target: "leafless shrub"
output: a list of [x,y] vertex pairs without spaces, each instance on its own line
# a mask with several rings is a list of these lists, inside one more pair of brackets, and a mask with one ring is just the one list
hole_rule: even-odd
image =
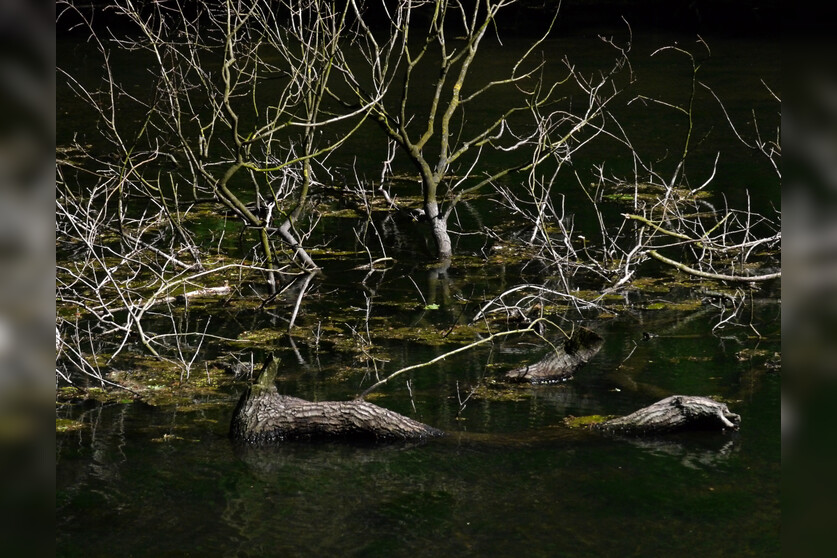
[[[551,286],[520,285],[509,289],[484,305],[476,315],[476,320],[491,312],[520,313],[526,315],[536,296],[550,295],[552,301],[573,299],[577,309],[600,303],[603,297],[628,287],[644,262],[652,258],[693,277],[737,285],[751,285],[780,277],[775,256],[780,250],[781,234],[779,221],[752,211],[748,192],[745,209],[731,208],[723,194],[721,207],[703,192],[717,176],[718,153],[708,175],[696,186],[690,185],[685,166],[692,152],[695,97],[699,88],[707,90],[720,105],[728,123],[743,145],[762,154],[780,177],[780,150],[775,138],[765,139],[754,117],[752,139],[747,139],[732,120],[718,95],[697,78],[700,64],[692,53],[680,47],[657,49],[652,55],[670,51],[689,60],[693,75],[690,97],[682,104],[638,95],[629,102],[656,103],[682,114],[687,123],[681,154],[673,170],[667,177],[644,160],[607,104],[613,102],[619,92],[609,90],[604,98],[599,97],[609,81],[602,79],[595,83],[576,74],[571,74],[578,86],[590,94],[590,113],[597,117],[596,124],[587,123],[586,130],[595,132],[585,141],[602,134],[626,148],[633,159],[635,171],[631,179],[606,176],[603,164],[595,169],[596,181],[586,185],[576,170],[576,181],[586,196],[600,227],[595,234],[575,230],[564,208],[564,195],[553,190],[561,168],[572,161],[573,148],[566,143],[550,152],[554,163],[550,174],[544,175],[540,158],[533,165],[523,191],[498,183],[499,202],[510,212],[529,224],[529,236],[521,241],[532,249],[535,259],[557,273],[559,280]],[[631,198],[632,211],[622,212],[622,223],[609,222],[601,207],[604,191]],[[541,144],[545,147],[554,145],[555,123],[573,119],[571,115],[554,113],[540,118]],[[742,310],[744,297],[737,297],[732,308],[724,306],[715,328],[732,323]],[[599,295],[580,302],[572,294],[580,282],[569,280],[580,273],[584,276],[583,284],[598,291]]]

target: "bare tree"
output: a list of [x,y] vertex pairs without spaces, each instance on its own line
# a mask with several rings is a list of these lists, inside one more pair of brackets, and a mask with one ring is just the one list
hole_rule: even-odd
[[[513,64],[506,75],[493,77],[488,82],[472,76],[482,44],[499,31],[500,13],[515,0],[465,2],[460,0],[430,1],[400,1],[396,4],[351,1],[356,22],[354,44],[362,56],[342,59],[339,68],[347,86],[331,91],[348,106],[361,107],[373,104],[373,116],[387,136],[399,147],[418,171],[424,216],[431,226],[437,258],[444,260],[453,254],[447,221],[461,199],[515,171],[527,170],[556,150],[566,150],[601,111],[602,99],[598,93],[599,83],[591,93],[588,106],[572,116],[570,112],[553,113],[548,110],[561,83],[576,76],[568,62],[569,73],[560,84],[544,81],[544,63],[541,50],[551,30],[554,19]],[[481,117],[478,123],[468,119],[467,111],[485,102],[494,92],[513,93],[516,100],[489,118]],[[544,127],[561,127],[565,136],[544,146]],[[384,15],[386,29],[380,30],[369,22],[369,11]],[[498,167],[495,156],[519,152],[518,160]],[[541,149],[533,162],[531,151]],[[429,90],[430,100],[423,98]]]
[[[404,1],[387,10],[387,4],[298,0],[256,3],[230,0],[221,4],[137,3],[121,0],[106,8],[127,26],[128,32],[112,35],[94,25],[93,17],[72,1],[60,3],[59,18],[75,18],[86,31],[101,60],[100,79],[89,80],[60,69],[71,90],[89,107],[101,134],[90,146],[82,137],[60,152],[56,226],[67,251],[80,255],[73,263],[60,269],[59,300],[96,321],[111,334],[120,335],[115,356],[134,332],[148,351],[161,357],[155,336],[143,330],[143,317],[172,297],[219,288],[219,274],[242,265],[266,274],[273,293],[278,294],[275,275],[308,272],[318,267],[303,246],[307,233],[302,227],[308,197],[319,171],[329,173],[327,157],[372,115],[392,143],[400,148],[419,170],[424,216],[431,224],[438,258],[446,260],[452,252],[447,220],[463,197],[515,171],[530,169],[558,153],[567,161],[583,130],[599,133],[604,107],[616,92],[601,94],[624,59],[596,82],[585,80],[568,61],[565,81],[580,83],[586,99],[579,113],[551,108],[559,83],[546,84],[540,50],[553,24],[513,63],[507,75],[481,82],[470,78],[481,45],[498,27],[498,13],[514,1],[442,2]],[[222,261],[206,266],[207,247],[198,245],[192,228],[198,208],[207,204],[242,221],[244,234],[254,236],[248,260]],[[496,91],[512,92],[518,101],[487,121],[468,121],[465,111]],[[134,88],[114,59],[116,52],[146,64],[154,86],[145,90]],[[520,153],[515,162],[499,167],[486,163],[487,153]],[[420,114],[421,94],[428,70],[434,77],[429,105]],[[81,338],[72,319],[59,324],[59,339]],[[383,26],[368,21],[372,7],[385,14]],[[227,257],[221,247],[226,230],[218,231],[218,254]],[[303,289],[290,317],[291,327],[299,311]],[[386,154],[386,173],[395,153]],[[155,279],[138,284],[139,276]],[[126,115],[142,114],[137,122]]]
[[[58,150],[57,241],[68,262],[58,268],[57,345],[64,364],[59,364],[58,377],[69,378],[69,367],[101,382],[105,376],[96,366],[98,353],[115,358],[136,334],[147,351],[161,358],[172,358],[188,372],[206,332],[180,330],[170,309],[160,312],[161,305],[178,304],[194,295],[217,296],[231,292],[229,272],[264,273],[274,293],[278,272],[290,277],[318,268],[303,245],[306,234],[304,218],[309,193],[325,158],[351,135],[364,120],[368,107],[331,114],[323,108],[329,77],[346,22],[347,6],[313,0],[266,2],[181,3],[177,2],[138,3],[122,0],[105,7],[59,2],[59,20],[73,21],[85,32],[101,63],[99,74],[77,74],[64,67],[58,69],[72,92],[86,105],[99,133],[95,138],[79,138]],[[249,259],[233,258],[221,248],[225,233],[225,212],[241,221],[245,236],[255,235]],[[210,247],[195,241],[196,212],[207,204],[217,220],[217,255],[207,264]],[[135,65],[146,68],[153,86],[137,89],[120,61],[127,56]],[[170,318],[174,333],[147,332],[142,319],[155,315]],[[118,35],[96,24],[96,18],[105,14],[124,27]]]
[[[747,208],[731,208],[723,197],[723,208],[704,191],[716,179],[719,153],[715,156],[715,164],[695,186],[695,172],[686,173],[687,161],[692,158],[697,96],[704,89],[718,102],[730,127],[743,146],[764,156],[780,178],[778,135],[765,139],[755,117],[750,133],[740,129],[731,119],[721,100],[711,87],[698,79],[701,63],[692,52],[681,47],[664,47],[651,54],[656,56],[669,52],[686,59],[692,70],[690,94],[685,100],[655,98],[640,94],[627,103],[655,103],[682,116],[686,123],[682,147],[669,170],[659,163],[654,164],[636,148],[631,138],[609,107],[603,108],[597,132],[615,140],[626,149],[634,164],[634,176],[628,179],[607,176],[604,165],[594,167],[594,183],[584,182],[579,171],[575,172],[578,187],[584,192],[597,219],[600,230],[593,234],[576,230],[564,207],[564,194],[556,191],[559,171],[571,161],[561,151],[553,151],[554,164],[548,176],[537,163],[532,165],[526,189],[520,190],[498,185],[501,201],[509,211],[532,225],[532,234],[524,241],[531,247],[535,259],[558,273],[559,281],[553,286],[516,285],[488,303],[476,318],[487,312],[522,312],[531,304],[533,290],[554,300],[571,299],[577,308],[599,304],[604,297],[629,285],[643,262],[651,258],[698,278],[744,285],[780,278],[775,256],[778,252],[781,234],[777,218],[761,215],[751,209],[748,199]],[[580,272],[599,282],[597,299],[579,301],[571,294],[575,286],[568,278]],[[631,207],[622,212],[623,222],[616,223],[606,218],[601,207],[605,195],[618,197]],[[588,82],[577,76],[576,82],[592,93],[604,82]],[[700,39],[699,44],[709,53],[708,46]],[[736,304],[744,295],[732,297]],[[725,323],[733,316],[727,316],[718,325]],[[509,300],[518,293],[517,301]]]
[[[296,229],[313,181],[316,162],[340,145],[362,121],[366,106],[352,112],[324,117],[322,104],[346,15],[330,3],[314,1],[260,2],[237,2],[230,0],[220,5],[196,3],[188,13],[179,3],[136,4],[129,1],[115,3],[113,9],[134,27],[126,36],[107,40],[90,25],[91,38],[98,46],[103,62],[104,81],[99,89],[67,73],[66,78],[78,95],[92,107],[119,161],[108,166],[120,172],[121,181],[117,184],[120,220],[128,213],[123,204],[131,194],[164,208],[174,231],[186,236],[180,208],[210,199],[222,205],[256,233],[267,269],[278,264],[270,234],[275,232],[291,248],[293,258],[304,270],[317,268],[299,240],[304,233]],[[111,64],[111,48],[134,51],[137,60],[149,59],[155,87],[143,98],[119,81]],[[139,128],[119,117],[130,104],[147,115]],[[337,121],[353,119],[353,127],[329,138],[320,132]],[[64,9],[81,13],[72,3]]]
[[[638,265],[650,257],[701,277],[752,282],[776,275],[742,272],[755,250],[778,243],[780,233],[760,234],[774,224],[749,211],[707,211],[707,203],[685,179],[685,160],[690,151],[691,126],[678,165],[667,178],[640,157],[610,108],[622,93],[617,79],[628,68],[627,48],[605,39],[614,49],[614,62],[602,72],[587,73],[563,58],[558,79],[542,54],[555,19],[501,71],[491,67],[490,77],[480,77],[475,70],[489,41],[500,41],[500,14],[516,0],[116,2],[106,8],[126,22],[129,32],[110,36],[69,0],[61,3],[64,16],[79,19],[101,60],[101,80],[61,71],[69,86],[89,108],[102,134],[90,144],[82,137],[60,151],[56,202],[56,232],[63,257],[58,269],[57,378],[70,381],[71,368],[105,385],[107,363],[134,342],[142,350],[180,366],[181,378],[189,378],[210,335],[209,324],[181,319],[175,307],[198,296],[237,296],[246,275],[266,279],[272,293],[258,309],[297,286],[287,328],[295,327],[317,266],[305,246],[317,221],[308,199],[320,176],[332,175],[330,158],[371,117],[389,142],[383,153],[382,190],[399,151],[416,168],[424,221],[428,222],[440,263],[432,272],[428,307],[437,306],[432,291],[440,284],[443,291],[453,249],[448,221],[466,197],[492,185],[505,208],[532,224],[528,240],[537,261],[558,274],[556,285],[530,282],[507,289],[481,305],[471,322],[502,312],[522,314],[526,328],[493,333],[423,364],[414,364],[376,380],[360,398],[402,374],[512,334],[534,333],[547,343],[544,327],[555,324],[544,315],[549,298],[560,298],[577,311],[602,308],[604,295],[629,283]],[[606,177],[602,166],[596,184],[584,187],[599,219],[601,241],[581,244],[556,186],[559,174],[575,166],[576,153],[598,136],[617,140],[634,155],[636,174],[632,186],[635,193],[648,182],[660,195],[643,206],[637,194],[620,224],[608,223],[598,206],[604,188],[625,182]],[[369,259],[363,284],[367,289],[364,331],[352,329],[360,345],[372,345],[370,326],[375,289],[365,284],[390,259],[372,216],[372,205],[357,176],[357,193],[365,203],[366,219],[354,233]],[[138,90],[114,60],[126,52],[149,70],[153,86]],[[225,248],[226,214],[241,222],[249,246],[239,254]],[[572,274],[582,270],[600,279],[603,286],[599,298],[573,294]],[[208,207],[217,224],[211,247],[196,240],[199,208]],[[757,134],[751,146],[769,157],[777,170],[778,147]],[[513,99],[486,118],[483,110],[488,99]],[[689,264],[672,259],[671,248],[679,248],[694,259]],[[373,235],[385,257],[375,258],[369,244]],[[525,186],[510,187],[506,182],[512,174],[522,177]],[[692,122],[692,105],[667,105],[682,111]],[[328,409],[363,409],[367,406],[334,404]]]

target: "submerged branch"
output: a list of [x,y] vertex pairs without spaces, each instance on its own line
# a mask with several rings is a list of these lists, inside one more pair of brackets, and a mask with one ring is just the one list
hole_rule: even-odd
[[546,318],[541,317],[534,320],[525,328],[494,333],[487,337],[445,353],[425,362],[405,367],[394,372],[370,386],[359,395],[357,399],[361,400],[370,393],[403,373],[432,365],[458,353],[463,352],[484,344],[494,341],[495,339],[512,335],[523,334],[537,331],[536,326],[540,323],[544,323],[557,327],[555,324]]

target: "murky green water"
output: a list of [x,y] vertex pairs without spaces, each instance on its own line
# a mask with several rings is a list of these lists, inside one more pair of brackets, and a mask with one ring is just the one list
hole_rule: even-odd
[[[291,443],[275,449],[241,451],[226,436],[235,396],[183,408],[156,408],[140,404],[71,409],[70,415],[84,418],[85,430],[57,436],[57,545],[61,555],[368,556],[492,556],[691,555],[776,555],[779,547],[779,375],[765,370],[762,359],[739,359],[742,348],[778,349],[778,308],[768,305],[756,318],[768,340],[724,339],[711,335],[706,319],[689,321],[687,316],[642,313],[610,322],[601,332],[608,339],[602,352],[568,384],[523,389],[526,397],[518,401],[469,400],[458,421],[457,379],[463,391],[486,371],[486,362],[516,362],[516,344],[453,359],[414,377],[415,413],[402,384],[377,402],[447,430],[448,438],[419,444],[368,445],[341,443]],[[723,396],[743,419],[738,433],[705,433],[639,441],[612,439],[560,427],[565,415],[624,414],[657,400],[659,391]],[[352,387],[332,380],[315,366],[290,364],[279,388],[307,398],[346,397]],[[403,363],[426,357],[425,351],[402,346]],[[662,332],[662,336],[642,342],[636,327]]]
[[[294,443],[267,450],[238,451],[225,436],[234,399],[191,408],[157,408],[136,404],[72,410],[89,425],[82,431],[57,437],[57,510],[59,555],[78,555],[415,556],[475,555],[485,556],[691,555],[776,555],[779,547],[779,377],[756,362],[738,360],[736,353],[753,342],[717,339],[707,331],[705,322],[693,321],[676,330],[676,336],[643,342],[617,321],[608,326],[606,347],[570,384],[527,389],[530,397],[512,402],[469,401],[459,421],[454,377],[464,383],[483,372],[485,354],[448,361],[416,381],[414,414],[402,387],[378,402],[448,430],[449,438],[420,444],[364,445],[341,443]],[[570,414],[625,413],[656,400],[642,385],[678,392],[723,395],[743,418],[741,432],[698,434],[640,441],[611,439],[560,428],[561,418]],[[346,387],[298,370],[287,374],[296,379],[280,381],[280,389],[304,396],[339,396]],[[625,363],[626,372],[615,372],[635,341],[640,346]],[[777,331],[759,347],[778,350]],[[643,327],[656,329],[659,319],[643,317]]]
[[[84,421],[83,430],[57,435],[56,515],[59,556],[668,556],[777,555],[779,550],[780,376],[764,364],[780,348],[779,303],[756,298],[743,326],[714,331],[720,310],[710,307],[684,311],[626,309],[615,318],[592,324],[606,341],[602,350],[570,383],[521,389],[514,400],[465,399],[472,386],[539,354],[532,340],[514,340],[461,355],[411,375],[412,399],[403,381],[387,388],[374,402],[448,431],[447,438],[418,444],[292,443],[273,449],[241,450],[226,437],[231,413],[243,385],[187,406],[154,407],[140,403],[66,406],[60,415]],[[442,283],[421,265],[421,242],[391,250],[399,265],[373,279],[373,317],[394,327],[425,327],[441,331],[472,314],[486,299],[532,276],[515,266],[487,268],[456,261]],[[386,373],[447,351],[411,341],[378,344],[375,363],[309,344],[290,345],[285,337],[276,349],[284,362],[279,391],[310,399],[344,399],[356,394],[365,373]],[[721,396],[743,420],[739,433],[704,433],[639,441],[608,438],[561,427],[566,415],[625,414],[671,393]],[[368,293],[355,286],[366,272],[348,271],[366,257],[320,260],[325,268],[302,307],[300,326],[312,330],[329,311],[356,309],[340,336],[363,324]],[[752,76],[773,71],[763,45],[718,39],[706,75],[743,115],[750,104],[765,102],[763,91],[742,91],[740,83],[753,84]],[[748,187],[761,209],[778,202],[778,190],[758,188],[769,175],[739,154],[722,160],[719,169],[732,202],[744,200],[743,189]],[[264,312],[213,312],[213,326],[226,335],[283,324]],[[352,224],[339,219],[324,223],[321,237],[335,248],[353,245]],[[633,120],[634,127],[645,129],[649,149],[671,139],[660,119]],[[670,84],[670,66],[657,61],[637,65],[642,79]],[[706,166],[731,138],[718,132],[697,161]],[[461,237],[457,254],[479,254],[483,240]],[[477,213],[480,219],[500,219],[487,203]],[[187,316],[199,324],[207,315],[197,307]],[[673,37],[645,37],[644,43],[668,44]],[[628,292],[628,303],[656,296]],[[702,127],[722,129],[723,121],[702,123]],[[582,199],[568,187],[568,200]],[[642,331],[659,334],[645,341]],[[583,51],[583,37],[573,47]],[[440,310],[424,309],[435,301]]]

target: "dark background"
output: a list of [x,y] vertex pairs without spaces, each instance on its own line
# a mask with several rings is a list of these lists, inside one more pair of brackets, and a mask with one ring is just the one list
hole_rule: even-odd
[[[714,35],[779,37],[785,19],[806,18],[810,16],[802,9],[789,11],[776,0],[523,0],[504,9],[500,19],[503,31],[521,34],[540,33],[557,9],[559,13],[557,32],[603,29],[622,24],[623,17],[635,31],[661,30]],[[76,26],[78,20],[59,6],[58,33],[85,32]],[[120,25],[114,10],[101,9],[94,20],[97,25],[111,27]],[[87,7],[106,8],[111,2],[86,2]],[[181,5],[199,5],[194,1],[184,1]]]

